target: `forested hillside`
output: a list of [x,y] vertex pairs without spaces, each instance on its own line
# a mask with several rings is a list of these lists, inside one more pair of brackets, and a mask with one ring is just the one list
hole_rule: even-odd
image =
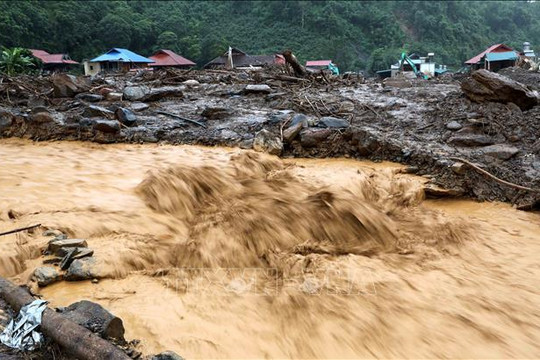
[[523,41],[528,41],[540,51],[540,3],[528,1],[474,2],[426,1],[413,2],[401,1],[356,2],[350,1],[199,1],[195,2],[121,1],[0,1],[0,45],[9,47],[16,46],[45,49],[50,52],[67,52],[76,60],[94,57],[112,47],[124,47],[148,56],[156,48],[170,48],[202,65],[225,50],[229,44],[253,54],[273,53],[289,48],[302,60],[330,58],[344,70],[379,70],[396,61],[401,51],[416,52],[435,52],[437,61],[456,66],[493,43],[503,42],[520,49]]

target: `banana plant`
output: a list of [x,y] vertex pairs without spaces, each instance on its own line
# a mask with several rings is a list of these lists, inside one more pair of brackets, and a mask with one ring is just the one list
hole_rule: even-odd
[[0,72],[2,72],[9,76],[27,72],[35,66],[35,62],[32,57],[26,49],[20,48],[3,48],[0,57]]

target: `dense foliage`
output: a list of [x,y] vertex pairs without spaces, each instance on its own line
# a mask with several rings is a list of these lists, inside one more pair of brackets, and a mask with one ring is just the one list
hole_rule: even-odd
[[384,1],[370,2],[348,1],[148,1],[83,1],[77,0],[51,1],[22,0],[18,1],[0,1],[0,45],[11,47],[17,46],[69,53],[77,61],[96,56],[112,47],[124,47],[148,56],[156,48],[171,48],[201,65],[223,52],[229,44],[253,54],[273,53],[289,48],[302,60],[330,58],[344,70],[376,70],[387,67],[397,60],[402,50],[422,53],[435,52],[438,62],[456,66],[493,43],[503,42],[520,50],[523,41],[530,41],[534,47],[540,36],[540,3],[532,1],[476,1]]

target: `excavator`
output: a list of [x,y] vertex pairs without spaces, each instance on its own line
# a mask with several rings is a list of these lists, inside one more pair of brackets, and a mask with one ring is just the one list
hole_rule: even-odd
[[407,62],[411,67],[417,77],[426,80],[430,78],[425,74],[419,71],[414,63],[405,52],[402,52],[401,57],[400,64],[400,72],[404,71],[403,70],[404,63]]

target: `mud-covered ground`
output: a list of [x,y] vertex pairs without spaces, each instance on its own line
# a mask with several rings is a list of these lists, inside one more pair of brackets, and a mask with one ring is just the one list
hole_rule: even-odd
[[[388,84],[354,78],[322,78],[300,81],[287,78],[276,69],[260,72],[191,71],[119,76],[93,80],[78,96],[58,97],[49,79],[5,79],[0,92],[0,135],[4,137],[19,137],[37,140],[81,140],[108,143],[122,142],[219,145],[252,148],[256,136],[263,128],[270,132],[263,137],[263,143],[274,136],[283,148],[268,151],[287,157],[348,157],[395,161],[411,165],[410,171],[429,177],[435,188],[444,187],[449,191],[433,190],[432,196],[468,196],[482,200],[497,200],[509,202],[523,208],[533,208],[540,198],[539,192],[518,189],[497,182],[455,158],[465,159],[503,180],[534,189],[540,188],[540,106],[524,112],[513,104],[473,103],[464,96],[457,81],[451,79],[407,82]],[[130,121],[119,123],[114,112],[119,107],[132,110]],[[303,123],[297,135],[289,136],[287,130],[299,122]],[[124,93],[122,100],[109,95],[108,91]],[[266,86],[255,90],[245,88],[254,84]]]

